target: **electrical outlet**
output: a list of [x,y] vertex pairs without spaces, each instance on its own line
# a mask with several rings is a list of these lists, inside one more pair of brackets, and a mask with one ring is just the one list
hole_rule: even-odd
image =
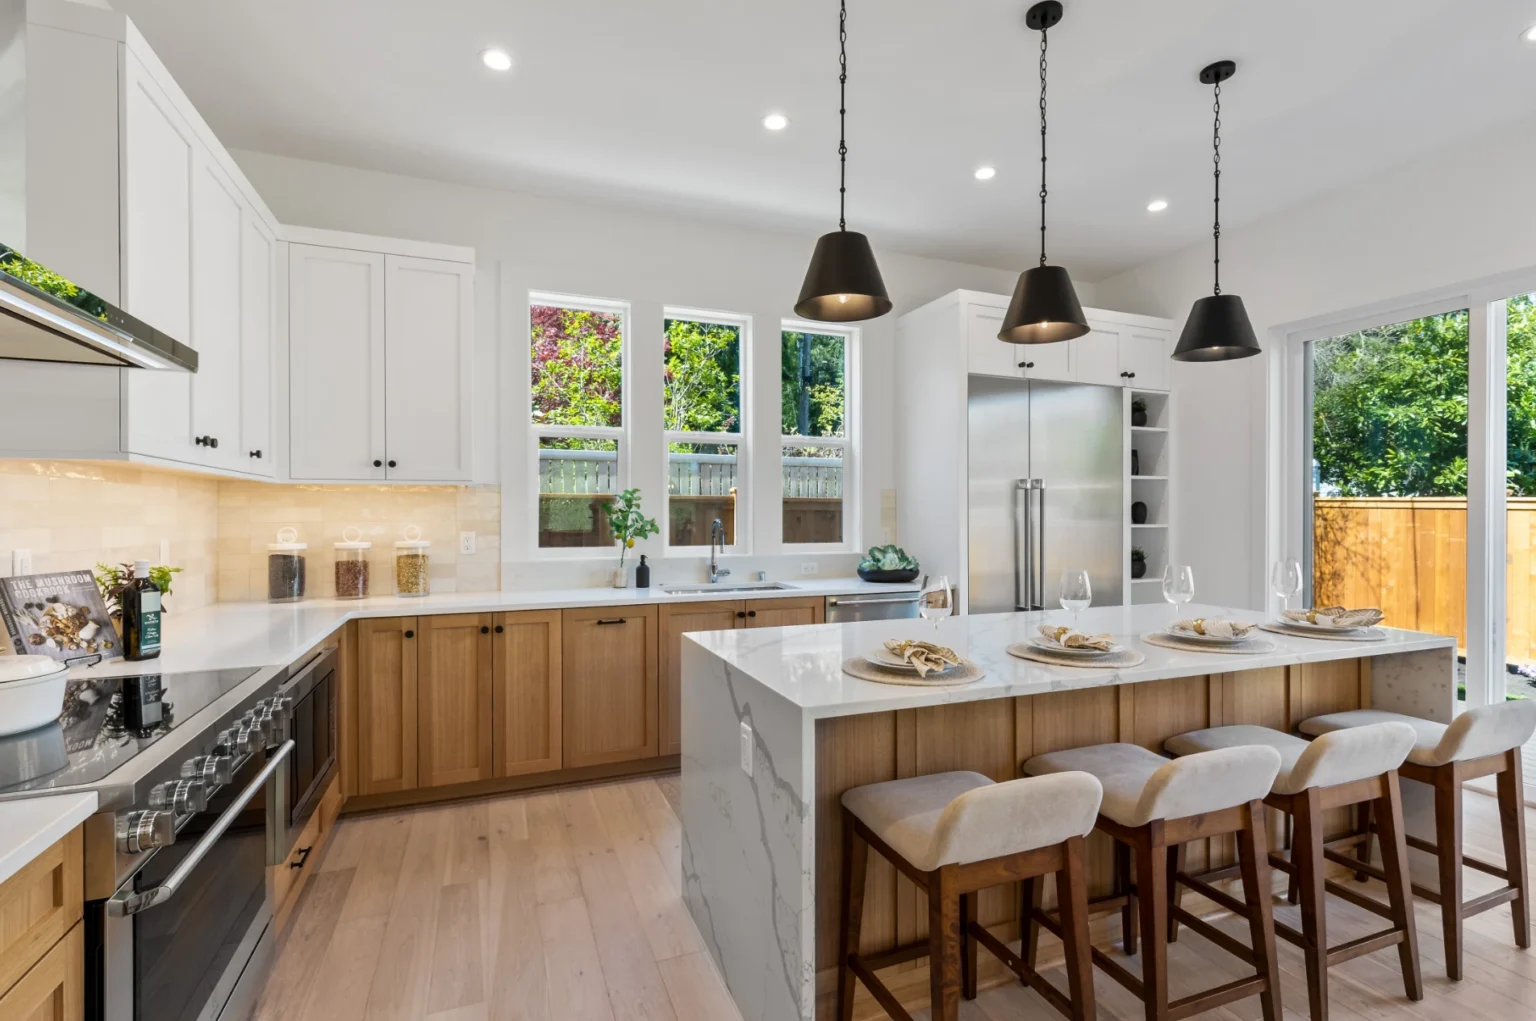
[[460,533],[459,542],[459,553],[462,555],[474,555],[476,552],[476,533],[472,531],[464,531]]
[[13,549],[12,554],[12,576],[19,576],[31,574],[33,569],[32,553],[30,549]]
[[801,575],[816,575],[819,571],[819,564],[815,562],[802,562],[800,566]]
[[740,762],[742,770],[749,778],[753,775],[753,732],[750,723],[743,721],[740,725]]

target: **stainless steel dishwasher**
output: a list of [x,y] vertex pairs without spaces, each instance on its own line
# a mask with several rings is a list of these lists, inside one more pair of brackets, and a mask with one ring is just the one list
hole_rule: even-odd
[[829,623],[838,623],[867,620],[914,618],[919,616],[918,605],[919,593],[915,591],[831,596],[826,599],[825,620]]

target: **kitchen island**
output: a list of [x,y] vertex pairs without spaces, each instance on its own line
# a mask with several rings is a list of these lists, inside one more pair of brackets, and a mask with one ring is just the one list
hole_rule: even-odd
[[[1159,750],[1169,736],[1209,726],[1246,723],[1286,730],[1315,714],[1374,706],[1448,724],[1454,708],[1454,639],[1388,628],[1381,642],[1332,641],[1263,633],[1275,650],[1246,656],[1173,650],[1139,640],[1172,620],[1169,606],[1092,608],[1081,615],[1083,630],[1111,633],[1147,657],[1139,667],[1112,669],[1057,667],[1013,658],[1005,648],[1034,636],[1040,623],[1065,623],[1060,611],[955,617],[934,625],[912,620],[693,634],[683,641],[682,802],[684,899],[737,1004],[747,1021],[829,1018],[836,978],[842,792],[864,784],[949,770],[976,770],[998,781],[1015,777],[1024,758],[1059,749],[1123,740]],[[896,637],[937,639],[984,668],[985,678],[956,688],[882,685],[846,676],[840,665]],[[864,950],[871,953],[919,938],[927,929],[922,892],[874,857],[865,901]],[[1005,889],[981,897],[980,920],[1005,940],[1017,937],[1017,904]],[[1092,894],[1107,893],[1113,880],[1109,841],[1096,833],[1089,846]],[[1231,860],[1223,838],[1189,846],[1190,867]],[[1409,829],[1426,831],[1429,799],[1404,783]],[[927,1005],[926,972],[912,972],[918,980],[893,986],[916,1009]],[[1180,615],[1264,619],[1260,612],[1191,605]],[[1331,827],[1342,832],[1354,823],[1340,813]]]

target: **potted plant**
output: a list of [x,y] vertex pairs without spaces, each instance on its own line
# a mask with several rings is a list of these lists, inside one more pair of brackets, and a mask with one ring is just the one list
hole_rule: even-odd
[[617,499],[607,502],[605,506],[611,532],[621,548],[619,566],[612,572],[611,581],[613,588],[626,588],[628,584],[628,575],[624,560],[628,550],[634,547],[636,541],[659,533],[657,522],[644,516],[640,507],[640,489],[634,488],[621,492]]
[[[96,566],[95,579],[115,628],[121,631],[121,593],[133,582],[133,563],[124,563],[113,566],[99,562]],[[159,565],[150,567],[150,579],[160,590],[163,596],[168,597],[171,593],[174,574],[182,572],[182,568]]]
[[871,547],[861,561],[857,571],[860,578],[870,582],[893,583],[905,583],[915,580],[920,569],[918,562],[897,545]]
[[1133,579],[1141,579],[1146,573],[1147,568],[1146,559],[1146,553],[1144,549],[1140,547],[1133,547],[1131,551],[1131,574]]
[[1142,398],[1134,398],[1131,403],[1132,417],[1132,425],[1138,427],[1143,427],[1147,425],[1148,421],[1148,412],[1146,401]]

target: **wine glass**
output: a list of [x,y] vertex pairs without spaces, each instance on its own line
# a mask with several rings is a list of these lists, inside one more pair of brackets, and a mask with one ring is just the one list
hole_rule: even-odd
[[1177,619],[1177,607],[1191,601],[1194,594],[1194,582],[1192,568],[1187,565],[1169,564],[1165,569],[1162,580],[1162,588],[1163,598],[1175,607],[1175,619]]
[[951,614],[953,609],[953,595],[947,576],[941,576],[922,589],[919,599],[919,608],[921,617],[934,623],[936,632],[940,621]]
[[1281,598],[1283,611],[1288,611],[1290,599],[1301,593],[1303,584],[1301,566],[1295,559],[1279,560],[1273,564],[1270,576],[1270,584],[1272,593]]
[[1086,570],[1067,570],[1062,572],[1060,583],[1060,604],[1062,608],[1071,612],[1074,628],[1077,623],[1080,611],[1089,607],[1092,601],[1092,596],[1089,575]]

